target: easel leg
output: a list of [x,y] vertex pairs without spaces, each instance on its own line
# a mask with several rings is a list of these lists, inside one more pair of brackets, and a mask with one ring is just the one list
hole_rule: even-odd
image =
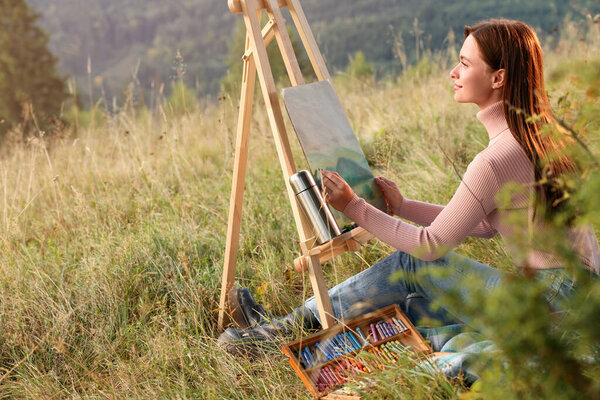
[[[244,67],[237,131],[233,178],[229,212],[224,266],[219,307],[218,326],[219,331],[224,330],[225,312],[229,310],[229,303],[228,294],[233,286],[235,279],[235,274],[239,243],[240,222],[241,218],[247,161],[248,151],[248,143],[251,121],[253,100],[256,77],[256,66],[253,56],[244,59]],[[249,48],[249,40],[247,36],[245,47]]]
[[311,256],[308,262],[309,276],[316,300],[322,327],[323,329],[327,329],[331,327],[335,324],[332,307],[324,277],[322,271],[321,262],[320,264],[319,256]]

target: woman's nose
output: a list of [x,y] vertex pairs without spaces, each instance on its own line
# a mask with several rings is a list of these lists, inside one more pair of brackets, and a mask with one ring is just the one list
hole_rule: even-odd
[[458,70],[459,64],[456,64],[454,68],[450,71],[450,78],[453,79],[457,79],[458,77]]

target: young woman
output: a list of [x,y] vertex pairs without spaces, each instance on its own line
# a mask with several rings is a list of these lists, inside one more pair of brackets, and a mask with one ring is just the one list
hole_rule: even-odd
[[[449,251],[469,235],[490,238],[499,232],[509,244],[519,232],[508,221],[519,219],[536,228],[543,226],[545,217],[552,215],[563,193],[556,183],[559,176],[576,171],[575,162],[561,152],[566,142],[541,133],[543,126],[551,121],[551,111],[544,87],[542,51],[535,33],[524,23],[507,20],[489,20],[465,29],[465,40],[460,52],[458,64],[449,72],[454,84],[454,98],[459,103],[476,103],[481,110],[476,114],[487,130],[490,143],[470,163],[455,194],[446,206],[430,204],[404,198],[395,183],[383,177],[375,178],[387,201],[390,213],[422,226],[412,225],[376,209],[357,196],[340,175],[334,172],[323,171],[323,190],[328,202],[362,227],[398,250],[387,258],[332,288],[329,292],[336,318],[340,318],[370,311],[394,303],[404,306],[413,293],[425,299],[421,314],[412,317],[434,317],[446,323],[467,322],[467,316],[456,310],[435,314],[428,304],[441,293],[457,287],[457,283],[465,276],[478,278],[486,288],[499,284],[503,272]],[[247,343],[272,339],[275,334],[301,322],[307,325],[317,325],[318,312],[314,298],[307,301],[295,311],[283,318],[271,318],[252,298],[246,288],[233,292],[243,318],[236,322],[250,326],[247,330],[230,328],[219,337],[222,344]],[[576,284],[562,268],[559,260],[552,254],[532,249],[525,254],[513,254],[515,265],[534,271],[537,279],[548,279],[550,289],[546,300],[556,309],[560,308],[562,299],[572,293]],[[581,229],[566,229],[566,237],[586,268],[596,275],[600,268],[600,250],[592,226]],[[510,204],[499,205],[496,196],[508,183],[522,188],[511,193]],[[444,267],[448,274],[424,274],[419,272],[431,265]],[[390,281],[390,276],[400,271],[402,279]],[[461,296],[469,296],[462,287]]]

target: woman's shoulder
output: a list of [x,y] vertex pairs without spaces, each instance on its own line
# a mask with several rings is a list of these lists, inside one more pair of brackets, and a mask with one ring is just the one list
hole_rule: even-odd
[[494,182],[500,188],[505,184],[509,182],[516,182],[524,184],[530,184],[534,179],[534,172],[533,165],[514,138],[502,138],[492,145],[487,147],[475,156],[467,169],[465,176],[468,180],[472,179],[478,181]]
[[509,130],[503,132],[481,152],[474,158],[484,160],[496,171],[502,171],[511,170],[515,172],[533,174],[533,164],[529,159],[521,146]]

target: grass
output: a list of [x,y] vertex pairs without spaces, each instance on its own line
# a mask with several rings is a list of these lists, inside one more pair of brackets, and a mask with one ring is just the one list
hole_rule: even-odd
[[[238,98],[227,97],[217,102],[156,117],[128,108],[86,128],[67,127],[55,138],[37,138],[3,147],[0,168],[0,398],[204,398],[309,399],[309,395],[277,349],[269,350],[256,362],[232,357],[216,347],[216,322],[234,152]],[[462,172],[473,156],[487,145],[487,133],[475,117],[476,107],[453,102],[447,62],[434,58],[426,68],[415,68],[397,79],[375,82],[338,77],[334,83],[352,124],[376,172],[396,180],[406,197],[446,204],[460,180],[454,169]],[[296,234],[266,114],[258,103],[254,111],[236,282],[251,288],[261,302],[276,313],[286,313],[311,294],[308,279],[293,272],[292,261],[298,254]],[[600,41],[594,24],[584,42],[567,37],[546,55],[554,98],[567,90],[574,96],[582,96],[568,83],[578,72],[565,69],[563,59],[567,54],[578,63],[596,62]],[[461,388],[432,373],[410,382],[411,392],[395,386],[398,374],[384,374],[380,390],[368,395],[372,398],[453,398]],[[325,265],[326,278],[330,286],[367,267],[390,252],[390,247],[373,240],[356,255],[344,255]],[[500,240],[467,239],[457,251],[500,268],[511,268]],[[597,150],[598,131],[587,138]],[[294,142],[295,157],[301,161],[301,151]]]

